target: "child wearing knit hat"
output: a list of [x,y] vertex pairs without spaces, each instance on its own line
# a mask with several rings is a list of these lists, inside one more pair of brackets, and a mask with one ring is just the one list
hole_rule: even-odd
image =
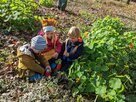
[[[42,20],[42,31],[41,31],[37,34],[41,35],[46,39],[47,45],[46,49],[43,51],[43,54],[47,54],[46,55],[47,60],[49,60],[53,58],[57,59],[58,55],[59,54],[61,50],[61,46],[62,46],[59,39],[54,31],[55,31],[55,27],[54,27],[57,23],[57,21],[53,19],[47,18],[49,19],[46,19]],[[51,54],[46,52],[53,52]],[[54,53],[53,51],[54,49]]]
[[23,78],[27,76],[25,76],[27,71],[30,71],[31,74],[34,73],[32,74],[34,75],[29,75],[29,80],[32,81],[39,79],[43,78],[42,77],[42,76],[46,76],[46,69],[50,69],[50,73],[51,71],[51,69],[47,60],[45,59],[44,58],[41,54],[42,51],[47,47],[45,38],[39,35],[37,36],[36,36],[31,39],[31,43],[30,45],[28,44],[22,46],[17,49],[17,56],[19,60],[18,67],[18,74],[20,78]]
[[38,33],[40,34],[38,35],[42,35],[46,40],[47,46],[42,53],[49,62],[51,66],[51,67],[54,71],[55,67],[53,63],[55,63],[55,60],[57,60],[58,56],[61,51],[62,44],[61,43],[55,32],[54,33],[55,27],[54,27],[57,23],[57,21],[53,19],[47,18],[49,19],[46,19],[42,20],[42,31]]

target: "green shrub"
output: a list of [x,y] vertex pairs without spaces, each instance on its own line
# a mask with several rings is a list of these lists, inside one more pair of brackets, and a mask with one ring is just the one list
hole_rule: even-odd
[[118,19],[120,18],[112,18],[109,16],[107,16],[103,19],[101,19],[97,20],[94,24],[93,22],[92,33],[102,28],[105,28],[109,26],[109,27],[114,29],[115,31],[116,29],[116,32],[121,34],[125,31],[125,27],[123,23]]
[[[69,79],[72,80],[73,84],[74,84],[72,89],[73,95],[80,94],[86,94],[95,93],[97,97],[100,102],[104,101],[117,102],[125,102],[125,97],[124,92],[127,91],[131,91],[129,85],[128,87],[128,83],[131,86],[135,85],[134,77],[135,78],[136,78],[135,73],[131,74],[130,75],[131,70],[135,70],[136,57],[135,52],[136,54],[136,40],[135,42],[136,36],[136,32],[125,32],[125,29],[122,33],[122,29],[118,29],[120,28],[124,28],[124,25],[120,21],[108,16],[106,18],[99,20],[94,23],[92,28],[92,32],[87,34],[89,37],[84,36],[85,46],[85,51],[83,56],[74,62],[69,71]],[[112,25],[114,19],[116,23]],[[136,87],[135,89],[132,90],[136,90]],[[99,29],[96,28],[98,27]]]
[[53,6],[53,0],[39,0],[39,4],[44,6],[51,7]]
[[34,30],[35,26],[34,28],[34,22],[35,20],[33,15],[33,11],[37,9],[38,7],[38,5],[33,1],[35,0],[23,0],[25,1],[19,0],[2,0],[4,1],[0,1],[1,2],[0,9],[0,21],[1,19],[0,25],[2,30],[7,30],[9,33],[9,31],[24,30]]

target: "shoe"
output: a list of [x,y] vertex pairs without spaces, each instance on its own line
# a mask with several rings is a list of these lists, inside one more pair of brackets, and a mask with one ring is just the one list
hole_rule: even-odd
[[30,81],[34,81],[41,80],[43,77],[44,76],[38,73],[33,74],[35,75],[30,76],[28,80]]
[[55,69],[57,65],[56,63],[53,63],[50,65],[51,69]]

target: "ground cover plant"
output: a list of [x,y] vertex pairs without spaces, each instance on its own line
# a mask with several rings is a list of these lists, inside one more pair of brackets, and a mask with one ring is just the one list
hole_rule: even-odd
[[72,84],[73,81],[73,87],[72,92],[73,90],[73,95],[80,93],[81,94],[87,94],[95,93],[96,95],[96,101],[97,99],[101,102],[103,101],[118,102],[125,102],[125,91],[127,93],[126,94],[131,90],[132,94],[134,91],[133,92],[129,86],[133,87],[133,91],[134,90],[136,89],[132,86],[135,84],[135,74],[134,76],[135,70],[135,58],[134,54],[136,53],[135,47],[136,41],[135,43],[136,36],[136,32],[131,31],[127,31],[127,27],[126,29],[125,26],[118,18],[113,18],[108,16],[103,19],[100,19],[93,23],[92,29],[91,32],[87,32],[84,34],[85,46],[85,54],[78,60],[73,65],[70,70],[69,77]]

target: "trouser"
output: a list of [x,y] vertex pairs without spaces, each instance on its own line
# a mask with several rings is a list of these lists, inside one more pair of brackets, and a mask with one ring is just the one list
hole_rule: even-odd
[[62,61],[62,67],[60,71],[62,71],[66,73],[67,74],[68,74],[70,66],[72,65],[72,61]]
[[[42,74],[42,76],[45,72],[45,69],[40,65],[37,63],[33,64],[36,66],[39,66],[34,68],[32,67],[27,66],[29,67],[24,67],[23,69],[23,64],[21,68],[18,67],[17,70],[18,74],[20,78],[23,78],[31,76],[36,73]],[[22,63],[21,62],[21,64],[22,64]]]

